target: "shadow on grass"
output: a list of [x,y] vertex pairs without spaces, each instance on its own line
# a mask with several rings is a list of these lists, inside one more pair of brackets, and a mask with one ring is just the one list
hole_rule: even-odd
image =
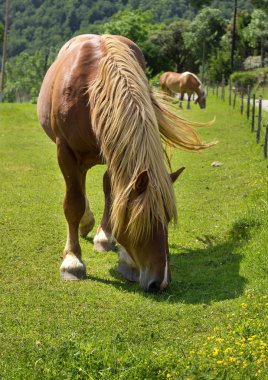
[[253,219],[241,219],[235,223],[225,242],[215,243],[217,238],[212,236],[205,236],[198,239],[203,242],[204,248],[191,249],[170,245],[170,248],[173,252],[171,256],[172,281],[168,289],[164,293],[156,294],[144,293],[138,284],[132,283],[124,280],[118,273],[115,267],[109,271],[116,281],[103,280],[99,278],[90,278],[90,279],[111,285],[129,292],[141,293],[147,298],[160,302],[196,304],[208,304],[214,301],[219,301],[236,298],[242,294],[247,280],[239,274],[242,255],[236,252],[243,247],[249,239],[252,228],[256,227],[259,224]]

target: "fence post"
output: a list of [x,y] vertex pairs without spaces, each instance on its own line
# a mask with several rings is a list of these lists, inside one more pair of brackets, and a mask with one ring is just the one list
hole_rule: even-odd
[[236,102],[237,90],[236,88],[234,92],[233,105],[233,110],[235,108]]
[[243,114],[244,108],[244,91],[242,91],[241,96],[241,103],[240,110],[241,114]]
[[249,119],[250,115],[250,88],[248,85],[247,92],[247,113],[246,111],[247,120]]
[[252,105],[252,119],[251,128],[251,132],[254,132],[255,124],[255,108],[256,96],[257,95],[253,94]]
[[232,86],[231,79],[229,79],[229,106],[231,106],[232,102]]
[[261,128],[262,112],[262,96],[260,96],[259,98],[259,102],[258,119],[258,123],[256,135],[256,143],[259,143],[260,137]]
[[266,130],[264,142],[264,157],[267,158],[267,153],[268,137],[268,124],[267,122],[266,129]]
[[216,95],[218,98],[218,83],[216,86]]
[[222,77],[222,81],[221,88],[222,86],[221,97],[224,102],[225,100],[225,79],[223,74]]

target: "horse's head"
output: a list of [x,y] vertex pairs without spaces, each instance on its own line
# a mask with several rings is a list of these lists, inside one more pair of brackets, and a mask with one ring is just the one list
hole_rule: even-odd
[[201,109],[207,108],[206,107],[206,96],[205,91],[201,89],[198,95],[198,96],[195,101],[195,104],[198,103]]
[[[145,228],[145,234],[140,236],[135,243],[126,230],[118,234],[117,239],[120,244],[125,248],[119,255],[119,262],[118,269],[121,274],[126,278],[133,281],[139,281],[142,287],[145,291],[154,292],[166,289],[171,279],[171,274],[169,258],[168,237],[168,219],[165,224],[151,218],[153,224],[148,230],[148,235]],[[137,178],[134,184],[128,204],[128,208],[131,208],[138,198],[144,194],[149,184],[149,179],[147,171],[143,171]],[[171,181],[174,183],[184,169],[184,166],[175,172],[170,174]],[[128,211],[126,214],[126,226],[129,220]]]

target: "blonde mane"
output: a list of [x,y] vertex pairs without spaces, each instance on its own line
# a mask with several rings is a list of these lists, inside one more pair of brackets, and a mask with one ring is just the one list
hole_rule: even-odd
[[[100,144],[102,154],[108,166],[108,171],[111,179],[112,197],[111,222],[114,234],[127,230],[134,242],[149,235],[154,222],[158,221],[166,225],[169,220],[176,219],[176,203],[171,181],[166,168],[162,140],[169,145],[189,150],[198,150],[203,149],[213,144],[202,144],[189,122],[182,119],[166,109],[163,103],[158,102],[150,90],[146,76],[130,48],[124,43],[109,35],[103,35],[102,40],[105,53],[99,64],[99,69],[95,81],[89,88],[89,97],[92,127]],[[129,199],[137,176],[144,170],[148,171],[149,183],[147,189],[130,204]],[[128,214],[128,226],[124,225]]]
[[200,88],[202,85],[202,83],[201,80],[197,77],[198,76],[194,74],[194,73],[186,71],[187,72],[183,72],[181,75],[183,76],[190,75],[194,77],[198,82],[200,84]]

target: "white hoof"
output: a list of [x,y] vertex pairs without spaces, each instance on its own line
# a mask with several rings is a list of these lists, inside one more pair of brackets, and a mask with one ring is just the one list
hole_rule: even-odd
[[98,252],[103,252],[110,251],[115,249],[115,242],[116,242],[114,238],[111,234],[105,233],[101,227],[99,227],[97,233],[93,239],[94,245],[93,249]]
[[61,278],[65,280],[77,280],[84,279],[86,276],[86,269],[85,265],[82,260],[77,258],[74,254],[70,253],[67,253],[62,263],[60,268]]

